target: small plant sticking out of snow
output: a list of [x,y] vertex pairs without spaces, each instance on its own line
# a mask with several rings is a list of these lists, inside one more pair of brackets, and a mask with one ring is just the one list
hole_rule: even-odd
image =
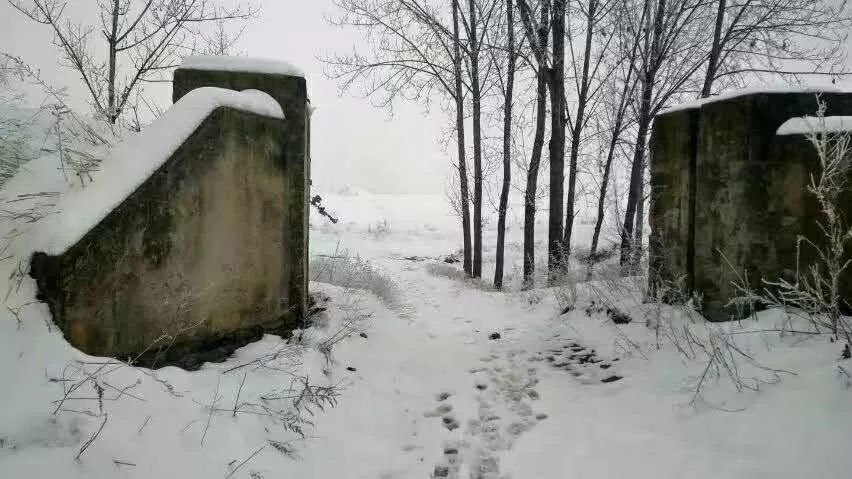
[[333,350],[338,343],[354,335],[359,335],[364,338],[368,337],[365,332],[368,326],[368,322],[372,315],[371,313],[366,313],[361,306],[360,300],[351,294],[344,293],[344,295],[337,307],[342,317],[339,323],[339,326],[318,343],[316,347],[319,352],[323,354],[326,360],[326,366],[329,367],[334,363]]
[[561,313],[559,314],[565,314],[575,309],[578,298],[578,278],[571,272],[566,272],[560,276],[557,287],[554,290],[554,294]]

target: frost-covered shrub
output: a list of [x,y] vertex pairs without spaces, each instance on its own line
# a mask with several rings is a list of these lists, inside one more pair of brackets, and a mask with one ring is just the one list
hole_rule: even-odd
[[309,267],[311,277],[313,281],[327,283],[345,288],[362,289],[370,291],[388,306],[394,308],[399,307],[399,290],[395,282],[372,264],[359,256],[351,256],[344,250],[333,255],[316,256],[311,259]]
[[443,277],[456,280],[465,280],[467,277],[463,270],[453,264],[445,263],[430,263],[426,265],[426,271],[434,276]]

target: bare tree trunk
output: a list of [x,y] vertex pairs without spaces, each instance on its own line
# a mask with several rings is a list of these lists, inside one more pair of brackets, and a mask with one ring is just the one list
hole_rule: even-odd
[[473,261],[472,276],[476,278],[481,277],[482,259],[482,176],[481,125],[481,89],[479,79],[479,44],[477,36],[476,19],[476,10],[475,0],[469,0],[470,46],[471,87],[472,91],[472,107],[474,170],[474,195],[473,200],[474,204],[473,235]]
[[597,209],[597,215],[590,251],[590,258],[594,257],[597,251],[601,229],[604,220],[605,210],[605,203],[607,192],[609,179],[611,172],[611,167],[620,132],[620,127],[623,115],[619,115],[616,120],[616,124],[611,137],[607,155],[602,176],[598,202]]
[[571,146],[569,166],[569,175],[565,223],[564,228],[563,248],[566,255],[570,254],[571,242],[575,211],[574,207],[575,203],[578,161],[585,111],[588,101],[590,79],[589,73],[594,25],[595,11],[597,4],[596,0],[590,0],[587,13],[587,27],[585,41],[585,47],[579,94],[577,100],[577,110],[571,132]]
[[639,200],[640,189],[639,185],[642,180],[642,159],[646,145],[646,141],[650,120],[649,115],[646,111],[646,101],[650,108],[651,88],[643,85],[642,102],[638,128],[632,163],[629,189],[624,220],[621,233],[621,264],[625,266],[632,261],[633,236],[637,204]]
[[[629,101],[633,94],[636,82],[632,79],[640,38],[635,36],[627,64],[627,73],[619,99],[619,104],[616,114],[616,119],[613,129],[602,179],[598,203],[597,217],[590,250],[590,257],[594,257],[598,247],[600,234],[605,214],[605,203],[612,163],[624,123],[624,117]],[[644,0],[643,5],[642,17],[644,17],[649,6],[649,0]]]
[[723,26],[727,0],[718,0],[718,8],[716,16],[712,43],[705,77],[700,97],[705,98],[709,97],[712,91],[712,85],[716,75],[721,52],[721,34]]
[[633,244],[634,225],[636,218],[637,204],[645,200],[638,195],[642,194],[644,177],[644,156],[647,140],[647,136],[652,118],[652,99],[656,76],[658,57],[663,29],[663,23],[666,7],[666,0],[658,0],[654,21],[650,53],[644,57],[641,99],[638,118],[638,129],[632,164],[628,197],[621,234],[621,248],[620,263],[624,266],[634,267]]
[[538,188],[537,184],[544,143],[544,138],[546,123],[547,95],[549,77],[546,54],[548,41],[548,30],[550,15],[548,2],[541,2],[540,19],[536,31],[531,16],[531,9],[525,0],[517,0],[520,14],[526,33],[528,41],[532,47],[537,66],[536,115],[536,122],[533,145],[527,174],[524,207],[523,271],[525,288],[532,287],[534,283],[535,257],[535,224],[536,204]]
[[552,68],[550,72],[551,116],[551,136],[549,146],[550,178],[549,219],[549,228],[548,249],[550,273],[554,273],[562,265],[563,249],[563,202],[565,141],[565,98],[564,75],[565,40],[565,20],[566,0],[555,0],[553,4],[552,17]]
[[[632,96],[634,83],[631,82],[630,74],[633,69],[629,69],[619,100],[619,107],[616,113],[616,118],[609,144],[607,156],[602,176],[597,208],[597,217],[594,229],[590,252],[590,256],[593,257],[597,251],[599,243],[600,234],[605,215],[605,203],[612,164],[620,135],[624,124],[624,118],[629,97]],[[631,58],[631,65],[635,58],[635,46]]]
[[108,62],[108,76],[107,80],[108,98],[108,105],[107,118],[109,123],[113,124],[117,121],[118,115],[115,91],[116,86],[117,48],[118,25],[120,14],[120,0],[113,0],[111,16],[111,30],[107,39],[109,55]]
[[634,227],[633,252],[632,265],[639,265],[643,252],[643,239],[644,217],[645,193],[645,186],[644,175],[646,167],[646,153],[643,149],[643,154],[640,159],[638,188],[637,193],[637,202]]
[[504,263],[505,229],[509,192],[511,181],[512,107],[516,57],[515,53],[514,22],[513,5],[512,0],[506,0],[507,28],[507,49],[508,59],[506,88],[504,102],[503,141],[503,179],[498,212],[498,229],[494,287],[498,289],[502,288]]
[[530,162],[527,174],[527,181],[525,195],[523,255],[524,255],[524,285],[530,288],[533,284],[533,279],[535,264],[534,250],[535,240],[535,222],[537,187],[537,183],[544,142],[546,115],[547,89],[547,82],[546,73],[542,70],[538,75],[536,117],[536,125]]
[[460,203],[462,221],[463,243],[463,269],[468,276],[472,276],[470,220],[468,179],[465,155],[464,110],[464,103],[461,66],[462,58],[459,45],[460,41],[458,11],[458,0],[453,0],[452,4],[453,14],[454,56],[454,69],[456,117],[458,160],[458,166],[461,198]]

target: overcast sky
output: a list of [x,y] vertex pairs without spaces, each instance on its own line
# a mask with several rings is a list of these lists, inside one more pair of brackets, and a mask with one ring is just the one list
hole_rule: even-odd
[[[298,66],[306,73],[311,100],[316,110],[312,119],[312,175],[314,184],[321,191],[336,190],[346,187],[364,188],[377,193],[426,193],[443,194],[450,169],[451,158],[438,141],[446,122],[440,110],[425,116],[419,105],[399,105],[391,118],[387,111],[376,109],[366,100],[349,95],[339,96],[336,83],[323,77],[323,65],[316,57],[324,54],[352,50],[353,34],[327,24],[323,15],[335,12],[330,0],[255,0],[261,7],[261,17],[250,24],[238,48],[249,56],[284,60]],[[57,86],[69,85],[78,105],[84,107],[77,77],[57,64],[59,57],[58,51],[52,44],[49,28],[28,21],[1,0],[0,8],[0,50],[19,56],[42,71],[43,76]],[[96,0],[71,0],[68,11],[75,19],[95,22]]]
[[[336,82],[323,77],[323,65],[316,57],[335,52],[349,52],[358,38],[358,34],[328,25],[324,16],[335,13],[331,0],[251,0],[262,8],[260,17],[250,23],[238,48],[248,56],[283,60],[296,65],[306,72],[311,100],[316,109],[312,122],[312,180],[319,191],[335,191],[345,188],[362,188],[378,193],[424,193],[443,194],[446,189],[446,180],[453,172],[451,165],[453,154],[444,149],[440,141],[449,120],[438,109],[426,115],[420,105],[402,103],[396,106],[393,117],[386,111],[374,108],[369,101],[349,94],[339,96]],[[52,45],[50,28],[26,20],[9,6],[6,0],[0,0],[0,49],[19,56],[42,71],[44,78],[57,86],[68,86],[75,107],[86,108],[79,79],[71,72],[58,65],[59,51]],[[96,0],[70,0],[66,12],[70,18],[90,24],[97,23]],[[164,89],[159,95],[161,104],[169,105],[170,89]],[[808,78],[808,83],[825,83],[828,78]],[[846,80],[843,86],[852,89],[852,82]]]

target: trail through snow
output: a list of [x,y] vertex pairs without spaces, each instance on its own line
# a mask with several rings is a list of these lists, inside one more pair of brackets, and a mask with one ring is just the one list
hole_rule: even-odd
[[[399,298],[391,304],[368,292],[311,282],[311,292],[327,294],[330,326],[315,325],[310,331],[318,340],[335,331],[349,306],[369,315],[367,328],[338,342],[326,359],[309,337],[301,355],[283,369],[240,369],[249,377],[227,372],[287,346],[281,338],[268,336],[239,350],[224,363],[208,364],[193,373],[170,367],[153,372],[139,368],[117,368],[108,378],[110,384],[130,387],[135,397],[112,398],[100,405],[110,420],[79,461],[74,459],[83,443],[97,431],[102,417],[90,411],[98,402],[82,396],[62,414],[53,415],[66,371],[90,371],[103,359],[86,356],[68,345],[50,322],[46,306],[33,302],[33,284],[28,278],[10,287],[12,307],[0,321],[0,374],[6,386],[0,418],[0,478],[12,477],[108,479],[161,477],[258,479],[279,477],[375,479],[442,478],[465,479],[662,478],[751,478],[849,477],[848,431],[852,430],[852,382],[839,374],[839,348],[824,336],[753,333],[778,327],[783,317],[770,311],[756,319],[718,327],[737,328],[741,350],[783,373],[742,366],[744,378],[762,375],[756,391],[735,389],[723,379],[706,383],[706,403],[691,404],[695,382],[705,368],[702,360],[688,360],[670,344],[657,348],[654,333],[638,309],[631,324],[617,326],[585,296],[574,310],[562,315],[552,289],[498,293],[461,277],[458,265],[445,264],[442,256],[455,249],[457,238],[452,226],[444,227],[436,206],[419,197],[389,199],[363,195],[349,199],[354,214],[336,230],[316,226],[311,233],[311,254],[335,256],[342,248],[361,255],[396,284]],[[312,415],[303,439],[263,416],[231,413],[241,401],[260,401],[271,392],[287,390],[289,366],[315,383],[342,387],[337,406]],[[378,203],[391,218],[390,232],[368,227],[381,217],[369,203]],[[14,280],[14,263],[0,263],[0,273]],[[293,448],[281,454],[270,440]],[[509,251],[517,251],[517,241],[510,241]]]
[[[851,462],[842,454],[843,433],[826,425],[847,394],[837,382],[838,398],[812,398],[794,378],[785,379],[786,391],[767,391],[760,402],[743,398],[748,408],[742,412],[725,412],[718,408],[697,408],[688,404],[691,395],[685,383],[697,369],[686,368],[678,356],[630,357],[613,344],[613,331],[601,325],[603,320],[579,314],[559,316],[552,298],[486,291],[467,281],[429,274],[429,261],[410,260],[396,255],[372,258],[400,285],[407,308],[398,328],[375,320],[373,335],[383,346],[358,353],[363,375],[347,394],[364,387],[371,389],[376,410],[364,412],[365,416],[392,416],[383,420],[397,425],[396,452],[389,444],[367,453],[385,465],[350,471],[348,477],[494,479],[542,479],[576,477],[801,477],[818,468],[823,477],[840,477]],[[785,451],[809,449],[808,441],[823,434],[823,426],[840,444],[823,435],[812,457],[805,461]],[[364,434],[381,434],[364,417]],[[832,419],[852,427],[849,413]],[[337,458],[360,465],[360,448],[351,458]],[[819,361],[831,362],[830,354],[823,354]],[[779,424],[779,415],[793,422]],[[383,384],[392,384],[392,390],[381,390]],[[501,338],[488,339],[495,331]],[[378,443],[390,438],[371,438]]]

